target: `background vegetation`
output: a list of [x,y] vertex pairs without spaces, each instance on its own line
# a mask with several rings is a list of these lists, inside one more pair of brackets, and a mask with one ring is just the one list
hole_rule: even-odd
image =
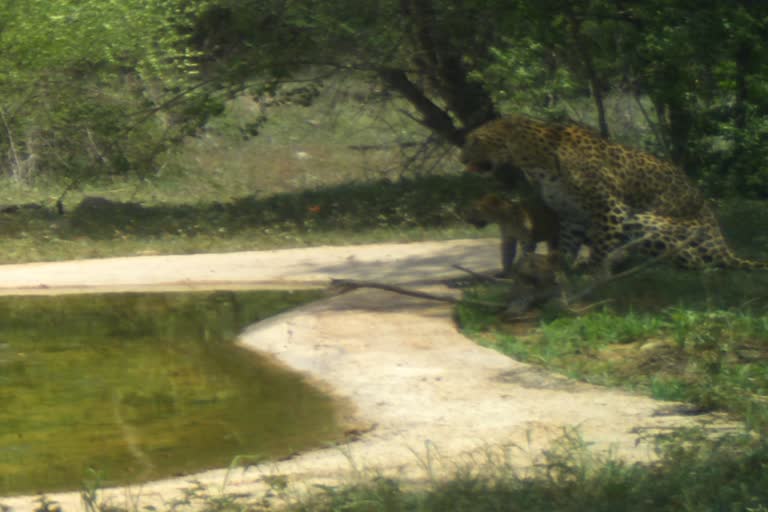
[[[162,172],[165,156],[225,111],[230,98],[250,98],[258,108],[235,128],[243,139],[257,137],[275,105],[310,105],[324,87],[353,79],[366,86],[338,94],[336,102],[353,97],[368,105],[384,103],[415,126],[368,145],[430,143],[425,152],[432,155],[436,144],[460,145],[466,131],[503,112],[511,110],[573,118],[672,158],[716,193],[767,196],[766,142],[768,7],[765,3],[679,0],[613,1],[383,0],[320,2],[313,0],[134,0],[119,2],[107,0],[0,2],[0,147],[2,175],[27,183],[53,177],[63,180],[63,190],[79,187],[88,180],[132,174],[143,178]],[[611,98],[636,105],[643,120],[610,118]],[[378,124],[392,127],[393,115]]]
[[[765,253],[768,211],[760,200],[768,197],[768,3],[747,1],[647,0],[640,2],[597,0],[338,0],[0,0],[0,202],[1,261],[27,261],[124,254],[183,252],[483,235],[463,225],[462,210],[493,184],[461,174],[453,156],[468,130],[509,111],[584,123],[613,138],[673,159],[718,200],[727,230],[742,254]],[[580,443],[566,443],[527,475],[499,463],[483,474],[467,470],[452,481],[414,490],[382,478],[365,485],[326,489],[321,499],[297,507],[314,510],[766,510],[766,361],[765,283],[762,277],[690,276],[662,272],[634,281],[631,304],[625,288],[612,291],[613,305],[581,318],[554,319],[545,316],[532,337],[513,336],[483,311],[460,310],[465,327],[502,350],[580,378],[691,402],[699,410],[723,409],[745,420],[752,434],[714,441],[689,432],[660,443],[659,465],[641,466],[591,458]],[[245,507],[228,500],[212,502],[210,510],[241,510]],[[96,490],[88,489],[83,498],[96,510]],[[672,288],[672,296],[662,298],[657,289]]]
[[[468,130],[501,113],[515,111],[586,123],[614,138],[640,146],[677,161],[714,196],[764,198],[768,193],[765,84],[768,5],[753,2],[673,1],[616,2],[603,0],[543,1],[362,0],[358,2],[191,0],[35,0],[0,4],[0,199],[12,208],[0,208],[4,261],[32,260],[159,252],[188,252],[307,244],[329,235],[334,242],[390,239],[413,240],[424,236],[474,235],[461,224],[461,210],[487,186],[456,176],[455,150]],[[122,204],[92,201],[76,211],[85,195],[96,195]]]

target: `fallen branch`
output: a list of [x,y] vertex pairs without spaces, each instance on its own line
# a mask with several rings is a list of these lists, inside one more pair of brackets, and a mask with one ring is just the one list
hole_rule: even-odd
[[455,264],[451,267],[466,273],[479,280],[502,284],[511,284],[515,282],[515,279],[502,278],[490,275],[486,273],[477,272],[457,264]]
[[692,240],[696,237],[698,233],[692,233],[687,238],[661,254],[654,257],[624,271],[614,274],[609,273],[611,264],[621,256],[623,256],[629,248],[639,245],[646,241],[647,237],[640,238],[627,243],[615,249],[608,254],[605,259],[604,268],[605,275],[572,295],[567,293],[566,296],[569,302],[578,300],[589,294],[597,288],[611,282],[629,277],[658,264],[676,255]]
[[579,308],[573,308],[571,304],[589,294],[598,287],[608,283],[631,276],[659,263],[677,254],[697,234],[693,233],[685,240],[661,254],[626,270],[615,274],[610,274],[610,267],[613,262],[626,254],[627,250],[644,242],[645,237],[627,243],[611,251],[606,257],[604,264],[605,275],[598,277],[580,289],[572,289],[564,277],[557,278],[555,285],[539,287],[529,284],[520,284],[520,280],[512,278],[501,278],[478,272],[456,264],[453,267],[478,279],[507,286],[511,289],[518,286],[518,291],[524,290],[526,292],[515,294],[507,303],[501,303],[456,297],[451,295],[430,293],[379,282],[342,279],[331,279],[330,289],[338,294],[346,293],[360,288],[373,288],[413,297],[452,304],[465,303],[503,310],[505,315],[515,317],[523,314],[534,306],[553,300],[558,301],[563,309],[573,314],[580,314],[608,301],[602,301]]
[[429,293],[393,285],[372,281],[363,281],[343,279],[331,279],[330,289],[338,294],[346,293],[361,288],[368,288],[379,289],[413,297],[455,304],[462,302],[489,307],[500,308],[505,307],[505,304],[492,302],[458,298],[450,295]]
[[384,290],[404,295],[455,304],[461,300],[449,295],[441,295],[433,294],[372,281],[362,281],[342,279],[331,279],[330,288],[340,294],[355,290],[361,288],[371,288]]

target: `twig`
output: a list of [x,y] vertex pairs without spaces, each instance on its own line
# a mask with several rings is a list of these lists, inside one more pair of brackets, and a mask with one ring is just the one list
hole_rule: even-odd
[[371,281],[362,281],[342,279],[331,279],[331,288],[339,291],[339,293],[345,293],[360,288],[372,288],[379,289],[405,295],[455,304],[460,300],[450,295],[437,295],[404,288],[397,286]]
[[[594,282],[574,295],[568,297],[569,302],[577,300],[587,295],[593,291],[598,287],[617,280],[631,276],[674,256],[693,239],[699,234],[693,233],[684,240],[663,253],[626,270],[615,274],[610,274]],[[629,248],[642,243],[648,238],[642,237],[625,244],[614,250],[606,257],[606,262],[614,255]]]
[[[569,304],[582,298],[604,284],[631,276],[677,254],[698,233],[693,233],[685,240],[661,254],[629,269],[615,274],[609,274],[589,284],[584,288],[571,294],[566,283],[562,283],[540,289],[531,288],[528,296],[518,297],[518,304],[514,300],[505,304],[465,298],[461,299],[449,295],[429,293],[373,281],[363,281],[343,279],[331,279],[331,289],[339,294],[362,288],[369,288],[378,289],[413,297],[453,304],[461,302],[470,304],[503,309],[507,307],[507,311],[522,314],[525,310],[515,311],[509,309],[516,304],[520,308],[519,300],[525,301],[521,307],[526,310],[531,306],[558,297],[565,309],[576,314],[580,314],[608,301],[600,301],[582,308],[572,308]],[[484,273],[477,272],[457,264],[451,266],[483,281],[503,284],[511,286],[517,283],[515,279],[498,278]],[[642,237],[614,249],[606,257],[606,266],[610,271],[610,261],[618,255],[630,248],[643,243],[646,239]]]
[[493,302],[457,298],[453,296],[441,294],[434,294],[382,283],[371,281],[364,281],[341,279],[331,279],[330,287],[338,293],[346,293],[361,288],[370,288],[379,289],[409,296],[454,304],[461,302],[484,306],[502,308],[506,305]]
[[478,279],[485,281],[503,284],[513,284],[516,280],[510,279],[497,277],[484,273],[477,272],[457,264],[452,265],[452,267],[457,269],[470,275]]
[[569,305],[566,305],[566,310],[570,313],[578,316],[588,312],[599,306],[613,302],[613,299],[609,298],[592,303],[581,307],[575,308]]

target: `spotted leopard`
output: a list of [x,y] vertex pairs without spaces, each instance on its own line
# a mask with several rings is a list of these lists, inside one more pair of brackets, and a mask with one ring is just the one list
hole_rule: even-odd
[[588,244],[593,262],[601,262],[627,244],[647,256],[658,256],[672,252],[675,263],[686,268],[717,267],[721,268],[768,269],[768,261],[749,260],[736,256],[726,243],[712,208],[700,191],[681,169],[646,152],[608,141],[589,129],[579,125],[555,124],[520,116],[509,116],[489,122],[468,133],[460,158],[470,172],[484,172],[504,167],[523,172],[528,180],[537,187],[543,199],[561,218],[561,230]]

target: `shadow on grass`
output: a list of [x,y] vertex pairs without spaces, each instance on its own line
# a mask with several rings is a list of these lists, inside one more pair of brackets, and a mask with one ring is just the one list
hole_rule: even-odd
[[[471,175],[425,177],[394,182],[384,181],[353,183],[264,197],[246,196],[223,202],[144,206],[136,203],[121,203],[93,198],[87,199],[66,216],[70,222],[58,233],[61,238],[87,237],[95,239],[109,239],[116,236],[155,237],[181,234],[186,236],[209,235],[225,238],[243,231],[256,229],[306,232],[343,231],[362,231],[374,228],[420,227],[437,228],[461,222],[461,211],[473,200],[480,196],[493,186],[493,182]],[[32,212],[39,216],[42,212]]]

